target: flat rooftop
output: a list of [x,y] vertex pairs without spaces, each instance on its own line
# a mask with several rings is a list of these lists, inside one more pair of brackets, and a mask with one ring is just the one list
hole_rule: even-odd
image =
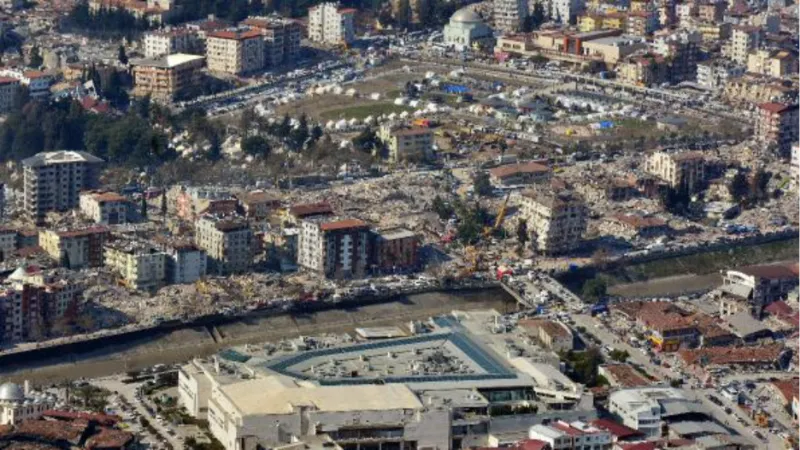
[[160,58],[146,59],[140,59],[132,61],[132,65],[137,66],[160,68],[166,69],[173,68],[189,63],[197,61],[201,61],[205,58],[203,56],[179,53],[175,54],[171,54]]

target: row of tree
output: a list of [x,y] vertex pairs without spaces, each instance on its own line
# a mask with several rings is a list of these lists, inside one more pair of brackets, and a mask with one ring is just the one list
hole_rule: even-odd
[[23,107],[9,115],[7,119],[0,127],[0,160],[19,160],[33,155],[39,152],[61,149],[85,150],[109,161],[120,164],[144,165],[155,164],[176,158],[175,152],[168,149],[166,136],[152,126],[147,117],[141,115],[141,108],[131,108],[128,114],[120,117],[113,117],[87,113],[77,101],[62,100],[48,104],[35,101],[28,102]]
[[87,1],[82,1],[75,5],[61,25],[64,30],[84,33],[92,37],[105,38],[117,38],[124,37],[130,39],[134,38],[140,33],[152,27],[146,18],[138,18],[123,8],[112,9],[102,8],[94,12],[90,10]]

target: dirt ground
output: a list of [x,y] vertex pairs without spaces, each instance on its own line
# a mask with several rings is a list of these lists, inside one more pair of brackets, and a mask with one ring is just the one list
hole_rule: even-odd
[[721,275],[717,273],[704,275],[682,275],[634,283],[620,284],[609,287],[609,293],[612,295],[632,298],[639,297],[666,297],[716,288],[722,283],[722,279]]

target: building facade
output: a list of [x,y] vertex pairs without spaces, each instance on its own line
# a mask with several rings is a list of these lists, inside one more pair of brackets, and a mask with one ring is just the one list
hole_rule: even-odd
[[165,269],[167,282],[171,284],[186,284],[193,283],[205,276],[207,271],[207,257],[205,252],[192,243],[187,242],[181,243],[176,242],[167,244],[161,247],[167,256]]
[[746,72],[744,67],[728,61],[711,61],[707,62],[702,62],[697,64],[697,71],[696,78],[697,84],[707,89],[718,91],[724,89],[729,79],[740,77]]
[[137,60],[130,62],[133,67],[134,89],[134,96],[149,96],[156,101],[165,102],[170,102],[177,97],[184,96],[189,89],[198,87],[201,78],[201,74],[204,58],[200,55],[178,54],[172,54],[156,59]]
[[80,208],[81,212],[84,216],[98,224],[107,225],[114,225],[127,223],[130,204],[127,198],[116,193],[110,192],[85,192],[80,194]]
[[494,26],[497,31],[502,34],[512,33],[520,31],[524,22],[529,15],[528,0],[492,0],[493,12]]
[[2,77],[0,80],[0,113],[8,113],[12,109],[19,94],[20,85],[20,81],[17,79],[9,77]]
[[800,117],[798,114],[799,109],[797,105],[791,105],[773,102],[758,104],[758,116],[756,130],[756,135],[759,140],[769,145],[775,146],[778,152],[784,155],[789,155],[792,143],[798,141],[798,121]]
[[402,228],[393,228],[379,231],[378,230],[374,245],[374,263],[377,270],[383,272],[392,272],[413,270],[419,267],[419,256],[418,252],[421,244],[421,236],[409,230]]
[[747,72],[769,76],[775,78],[781,78],[798,72],[798,67],[797,59],[789,51],[783,50],[757,50],[748,54],[747,65]]
[[323,216],[305,219],[301,222],[298,243],[298,264],[305,269],[332,278],[364,277],[370,269],[371,257],[371,238],[369,226],[363,221],[356,219],[350,219],[332,218]]
[[265,60],[264,41],[261,31],[254,29],[235,29],[211,32],[206,37],[206,54],[208,70],[214,72],[232,75],[240,75],[259,71],[265,69]]
[[44,152],[23,160],[22,164],[24,169],[24,209],[28,216],[38,223],[42,222],[49,211],[62,212],[79,207],[79,194],[81,190],[95,187],[99,168],[103,160],[85,152],[62,150],[64,151]]
[[169,30],[149,32],[143,38],[145,58],[150,59],[156,59],[168,55],[179,53],[191,53],[194,48],[195,35],[192,31],[185,29],[171,29]]
[[51,258],[62,266],[71,269],[78,269],[88,267],[99,267],[103,265],[104,259],[104,245],[110,234],[108,228],[102,226],[66,231],[46,230],[39,230],[39,245]]
[[138,241],[115,241],[104,245],[104,262],[106,266],[120,275],[127,286],[135,290],[154,291],[166,284],[166,254],[144,242]]
[[239,217],[231,216],[219,216],[205,215],[195,222],[195,242],[199,248],[205,251],[207,255],[209,273],[224,275],[243,272],[249,269],[253,261],[254,246],[253,233],[248,223]]
[[44,412],[55,407],[56,402],[54,398],[47,395],[31,392],[26,381],[24,388],[16,384],[8,382],[0,385],[0,426],[9,425],[16,425],[27,420],[34,420],[40,418]]
[[759,27],[741,25],[732,27],[729,41],[723,47],[723,55],[729,59],[740,65],[746,65],[748,62],[748,57],[751,52],[759,48],[761,41],[761,31]]
[[433,155],[434,134],[432,129],[425,127],[407,127],[399,126],[390,123],[382,125],[379,131],[379,138],[388,146],[389,158],[392,161],[426,161]]
[[351,8],[341,8],[338,3],[329,2],[325,2],[309,9],[308,26],[308,35],[310,40],[316,42],[324,44],[333,45],[349,44],[353,42],[355,38],[353,20],[356,10]]
[[574,192],[566,190],[555,192],[544,189],[536,189],[522,193],[520,197],[520,208],[521,216],[527,220],[527,225],[533,236],[533,245],[537,251],[548,255],[565,253],[575,249],[579,246],[587,225],[587,209],[582,198]]
[[697,152],[668,153],[664,152],[654,152],[647,160],[645,168],[646,172],[656,176],[664,181],[672,188],[678,190],[685,190],[688,192],[693,192],[701,187],[705,180],[705,163],[703,155]]
[[300,55],[300,51],[302,35],[302,27],[294,21],[282,18],[271,16],[266,17],[250,17],[243,21],[244,25],[260,30],[263,36],[265,56],[265,63],[267,67],[275,67],[296,62]]

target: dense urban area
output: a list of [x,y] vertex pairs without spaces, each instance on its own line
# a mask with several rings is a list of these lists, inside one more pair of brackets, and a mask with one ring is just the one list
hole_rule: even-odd
[[0,450],[656,450],[797,449],[799,396],[798,191],[800,168],[798,85],[798,5],[792,0],[72,0],[0,0],[0,431]]

